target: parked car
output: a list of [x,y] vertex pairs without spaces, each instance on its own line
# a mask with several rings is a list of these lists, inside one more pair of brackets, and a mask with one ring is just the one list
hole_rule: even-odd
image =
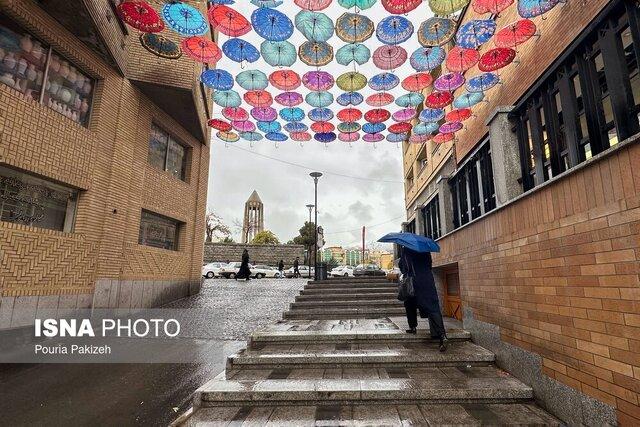
[[[235,279],[238,273],[240,268],[241,262],[232,262],[226,265],[225,265],[220,269],[219,276],[222,277],[229,279]],[[252,267],[250,264],[249,266],[250,270]]]
[[354,276],[353,271],[354,271],[353,267],[349,266],[339,266],[331,270],[330,275],[330,276],[335,277],[352,277]]
[[220,277],[220,271],[222,267],[227,265],[227,263],[219,262],[214,262],[206,264],[202,268],[202,276],[209,278]]
[[256,265],[251,268],[251,272],[253,276],[257,279],[266,278],[280,278],[280,273],[277,268],[265,265]]
[[[300,265],[299,268],[300,277],[305,278],[309,277],[309,267],[306,265]],[[293,278],[294,276],[294,269],[292,266],[291,268],[285,271],[285,277],[288,278]],[[311,267],[311,276],[313,276],[315,272],[315,271],[314,267]]]
[[379,276],[383,277],[387,275],[380,267],[374,264],[361,264],[355,268],[353,273],[355,277],[362,276]]

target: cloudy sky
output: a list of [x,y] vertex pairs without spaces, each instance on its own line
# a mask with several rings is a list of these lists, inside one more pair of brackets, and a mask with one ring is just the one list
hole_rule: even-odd
[[[384,141],[374,145],[360,141],[349,145],[339,141],[326,145],[313,141],[301,144],[291,141],[275,144],[265,139],[251,145],[244,140],[228,146],[214,136],[212,141],[208,205],[230,225],[237,219],[242,220],[244,204],[253,190],[257,190],[265,206],[265,226],[285,242],[298,234],[298,230],[308,218],[306,204],[313,203],[313,180],[307,175],[313,170],[324,172],[319,185],[319,224],[324,227],[327,244],[348,246],[360,244],[362,225],[371,226],[366,241],[373,241],[387,232],[399,230],[404,214],[402,174],[402,149],[395,144]],[[243,68],[225,57],[217,65],[235,75],[247,69],[258,69],[268,75],[277,69],[266,64],[262,59]],[[407,15],[417,31],[420,22],[432,16],[425,1],[424,5]],[[389,15],[379,3],[370,9],[361,12],[377,23],[381,17]],[[336,76],[353,69],[353,65],[345,67],[334,62],[321,68]],[[323,12],[335,21],[345,10],[335,1]],[[278,8],[292,19],[301,9],[290,0]],[[256,7],[244,1],[231,6],[249,18]],[[369,77],[381,72],[371,63],[358,66],[358,70]],[[409,56],[419,45],[415,34],[410,40],[402,44]],[[298,60],[291,68],[301,75],[314,69]],[[263,40],[254,31],[241,37],[258,47]],[[393,71],[402,79],[414,71],[407,63]],[[306,40],[297,29],[289,40],[297,47]],[[375,34],[365,43],[372,52],[381,44]],[[334,35],[329,41],[335,51],[346,43]],[[399,86],[390,93],[397,97],[405,91]],[[214,105],[213,116],[220,117],[221,108]],[[357,107],[364,112],[372,108],[364,103]],[[365,97],[374,92],[368,87],[361,91]],[[336,112],[343,107],[335,102],[331,108]],[[268,90],[275,96],[280,91],[270,86]],[[306,95],[309,91],[302,86],[296,90]],[[342,92],[335,86],[332,93],[336,97]],[[389,105],[391,113],[401,108],[394,105]],[[220,45],[229,38],[224,35],[220,35]],[[233,88],[243,95],[244,90],[237,85]],[[234,229],[234,239],[239,240],[239,232]],[[302,108],[307,112],[311,107],[303,103]],[[283,108],[274,103],[276,109]]]

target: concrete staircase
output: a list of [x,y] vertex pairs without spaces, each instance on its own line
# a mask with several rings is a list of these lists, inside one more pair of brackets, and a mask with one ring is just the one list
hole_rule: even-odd
[[176,425],[285,425],[289,426],[316,425],[329,426],[346,425],[477,425],[481,424],[558,425],[558,420],[534,405],[532,389],[496,367],[494,354],[472,343],[469,334],[452,321],[446,321],[450,345],[446,352],[441,352],[424,329],[426,322],[420,322],[418,335],[405,334],[404,308],[395,298],[396,285],[377,279],[338,279],[309,283],[284,315],[284,320],[252,335],[246,349],[228,358],[226,370],[196,391],[193,410],[178,419]]

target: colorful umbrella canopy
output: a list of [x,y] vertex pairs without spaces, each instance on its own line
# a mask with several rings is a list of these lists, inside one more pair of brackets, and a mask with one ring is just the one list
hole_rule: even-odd
[[310,110],[307,114],[308,118],[312,121],[318,122],[319,121],[327,121],[331,120],[334,116],[332,110],[325,108],[315,108]]
[[273,42],[265,41],[261,43],[260,52],[266,63],[275,67],[291,66],[297,59],[297,53],[294,45],[287,41]]
[[425,106],[434,109],[439,109],[444,107],[452,103],[453,99],[453,95],[449,92],[433,92],[428,95],[425,101]]
[[437,78],[434,84],[434,88],[439,91],[447,91],[451,92],[460,87],[464,85],[465,79],[462,73],[456,72],[444,74]]
[[252,142],[259,141],[263,139],[263,137],[260,133],[251,131],[252,132],[242,132],[239,134],[240,138],[244,139],[244,140]]
[[492,88],[500,82],[498,75],[494,73],[484,73],[469,79],[466,84],[466,88],[468,92],[484,92]]
[[194,7],[182,2],[167,2],[162,9],[162,16],[168,27],[177,33],[183,36],[197,36],[206,34],[209,28],[209,24],[202,14]]
[[290,134],[290,138],[295,141],[302,142],[308,141],[312,139],[311,135],[307,132],[294,132]]
[[471,0],[429,0],[429,7],[435,14],[440,15],[450,15],[464,8]]
[[428,135],[433,133],[439,129],[439,127],[437,123],[419,123],[413,127],[413,134],[420,135]]
[[370,134],[379,133],[385,130],[387,126],[383,123],[372,123],[366,122],[362,127],[362,129],[365,133]]
[[234,80],[232,75],[228,72],[224,70],[220,69],[208,69],[202,72],[200,77],[200,81],[206,86],[215,90],[220,90],[222,91],[232,89],[234,85]]
[[337,50],[336,55],[336,61],[340,64],[346,66],[353,62],[355,62],[360,65],[366,63],[369,59],[371,55],[369,48],[365,45],[360,43],[349,43]]
[[244,121],[236,121],[232,122],[232,125],[233,129],[239,132],[251,132],[255,131],[256,127],[255,124],[250,121],[246,120]]
[[560,3],[560,0],[518,0],[518,11],[519,15],[523,18],[531,18],[542,15],[553,9],[556,5]]
[[411,11],[417,8],[422,2],[422,0],[381,0],[383,7],[389,12],[393,14],[406,14]]
[[329,143],[335,141],[337,135],[333,132],[327,132],[325,133],[317,133],[314,135],[314,139],[319,142],[324,143]]
[[439,131],[440,133],[445,134],[450,133],[454,133],[462,129],[463,128],[463,124],[459,122],[447,122],[440,126]]
[[307,10],[313,11],[317,11],[322,10],[329,6],[333,0],[294,0],[294,3],[301,8]]
[[480,57],[480,53],[474,49],[468,49],[455,46],[448,53],[446,61],[446,66],[449,71],[454,72],[463,72],[473,67],[478,61]]
[[405,122],[400,122],[402,123],[396,123],[388,127],[389,132],[394,133],[405,133],[411,131],[411,130],[413,126],[409,123]]
[[301,122],[289,122],[284,125],[285,132],[286,131],[292,133],[302,132],[306,132],[308,130],[308,126],[305,124]]
[[396,87],[400,83],[400,79],[394,74],[385,72],[386,73],[381,73],[374,76],[369,80],[369,87],[374,90],[379,91],[387,91],[392,89]]
[[318,133],[322,133],[331,132],[335,130],[335,126],[330,122],[326,121],[320,121],[312,123],[311,128],[312,131]]
[[420,113],[419,117],[420,121],[427,123],[433,123],[437,122],[441,120],[445,117],[445,111],[442,109],[438,109],[426,108]]
[[325,42],[313,42],[307,41],[300,45],[298,51],[298,55],[301,61],[306,64],[312,66],[325,66],[333,60],[333,49],[331,45]]
[[368,9],[374,5],[378,0],[338,0],[338,3],[343,7],[347,9],[356,8],[362,10]]
[[251,25],[247,19],[240,13],[226,5],[212,5],[208,11],[208,17],[212,27],[221,33],[233,37],[238,37],[243,35],[249,33],[251,29]]
[[181,44],[182,51],[195,61],[203,63],[214,63],[222,58],[222,53],[214,41],[198,36],[192,36],[187,38],[182,39]]
[[258,129],[265,133],[276,132],[280,132],[282,128],[282,127],[279,122],[275,121],[270,121],[266,122],[261,121],[257,122]]
[[278,132],[269,132],[265,134],[265,136],[268,140],[276,142],[282,142],[287,140],[288,138],[285,134]]
[[269,106],[273,103],[273,99],[270,93],[264,90],[250,90],[245,93],[243,97],[245,102],[250,105],[254,107],[262,107]]
[[443,134],[444,133],[440,133],[435,136],[432,139],[433,142],[438,144],[445,143],[451,141],[455,139],[455,137],[453,133]]
[[232,129],[232,125],[226,122],[219,119],[210,119],[208,122],[208,126],[209,126],[214,129],[221,131],[227,132],[231,130]]
[[417,115],[417,110],[414,108],[406,108],[395,112],[392,115],[392,119],[397,122],[407,122],[413,120]]
[[216,133],[216,137],[221,140],[225,142],[230,143],[237,142],[239,139],[239,135],[234,132],[224,132],[220,131]]
[[433,137],[429,134],[425,134],[421,135],[416,134],[415,131],[411,135],[408,140],[409,143],[416,144],[421,144],[425,143],[431,139]]
[[231,38],[223,43],[222,50],[227,57],[233,61],[241,63],[241,62],[246,61],[251,63],[256,61],[260,58],[260,54],[256,47],[247,41],[237,38]]
[[381,20],[378,24],[376,31],[376,35],[379,41],[385,44],[394,45],[402,43],[410,38],[414,31],[414,27],[410,20],[402,16],[392,15]]
[[357,105],[361,104],[364,100],[364,96],[357,92],[345,92],[337,97],[336,102],[340,105],[344,106],[351,105]]
[[439,17],[432,17],[423,22],[418,29],[418,40],[421,45],[426,47],[441,46],[449,42],[455,33],[456,27],[456,22],[451,19]]
[[252,117],[258,121],[263,121],[268,122],[273,121],[277,119],[277,112],[274,108],[270,107],[253,107],[250,112]]
[[490,40],[496,30],[496,22],[490,18],[486,20],[472,20],[467,22],[460,27],[456,35],[456,44],[462,48],[477,49],[483,44]]
[[337,78],[336,81],[337,86],[344,91],[348,91],[350,92],[357,91],[364,88],[367,84],[367,78],[363,74],[353,71],[344,73]]
[[281,110],[279,114],[282,119],[288,122],[298,122],[305,119],[305,115],[304,111],[300,108],[296,107],[290,107]]
[[241,107],[225,107],[222,111],[222,115],[227,119],[232,121],[239,120],[247,120],[249,117],[249,115],[245,109]]
[[335,29],[336,35],[342,40],[348,43],[360,43],[370,38],[374,30],[374,23],[368,17],[359,14],[346,12],[337,19]]
[[338,131],[346,133],[350,133],[357,132],[361,130],[361,126],[359,123],[355,122],[340,122],[337,127]]
[[277,89],[285,91],[289,91],[297,88],[300,86],[301,82],[300,76],[294,71],[290,70],[279,70],[272,72],[269,76],[269,82]]
[[409,76],[402,80],[402,87],[406,90],[415,92],[420,91],[426,88],[432,84],[433,80],[432,76],[428,73],[416,73]]
[[410,92],[398,97],[395,101],[396,105],[405,108],[410,107],[415,107],[423,103],[425,99],[424,95],[418,92]]
[[365,134],[362,139],[366,142],[374,143],[377,142],[384,140],[384,136],[380,133],[373,133],[369,134]]
[[301,94],[297,92],[284,92],[275,96],[274,100],[279,104],[285,106],[295,106],[300,104],[303,102],[303,98]]
[[463,108],[461,109],[457,109],[453,110],[446,114],[445,119],[448,122],[462,122],[468,119],[472,116],[472,111],[468,108]]
[[218,91],[213,94],[213,102],[222,107],[239,107],[242,103],[240,96],[236,91],[232,90],[225,91]]
[[394,143],[398,143],[406,141],[408,137],[408,133],[389,133],[386,138],[388,142]]
[[346,108],[339,111],[336,116],[340,121],[345,122],[354,122],[362,118],[362,113],[359,109],[351,108]]
[[506,9],[514,3],[514,0],[473,0],[473,8],[478,14],[488,13],[492,14],[497,15]]
[[254,30],[257,34],[266,40],[279,42],[287,40],[293,34],[294,26],[292,22],[287,16],[287,15],[277,10],[269,8],[258,8],[252,13],[251,20]]
[[356,131],[352,131],[354,132],[340,132],[338,135],[338,139],[343,142],[354,142],[359,140],[360,136],[358,132]]
[[516,54],[515,50],[508,48],[494,48],[484,53],[481,57],[478,63],[478,67],[481,71],[490,72],[498,70],[510,64],[515,58]]
[[484,98],[484,93],[464,93],[455,99],[453,103],[453,107],[457,109],[466,108],[470,108],[482,101]]
[[295,26],[307,40],[314,42],[326,42],[334,35],[334,25],[332,20],[328,16],[323,13],[304,10],[295,15]]
[[268,7],[272,8],[274,7],[278,7],[284,3],[284,1],[282,0],[251,0],[252,4],[258,7]]
[[521,19],[502,28],[495,36],[494,42],[497,47],[508,48],[516,48],[527,41],[536,34],[537,28],[534,22],[528,19]]
[[332,93],[327,91],[316,91],[308,93],[305,97],[305,102],[311,106],[320,108],[329,106],[333,103],[334,99]]
[[182,52],[180,48],[176,43],[165,37],[159,34],[153,33],[142,33],[139,39],[142,46],[148,51],[159,57],[166,59],[177,59],[182,56]]
[[389,119],[391,115],[389,111],[385,109],[377,108],[379,109],[375,109],[365,112],[364,118],[367,122],[374,123],[380,123],[384,122]]
[[422,47],[415,50],[410,57],[410,65],[417,71],[431,71],[441,65],[446,56],[445,50],[437,45],[433,47]]
[[366,102],[369,105],[376,107],[380,107],[388,105],[392,103],[395,99],[393,95],[385,92],[377,93],[371,95],[367,97]]
[[210,0],[209,3],[216,5],[216,4],[229,5],[235,4],[235,0]]
[[325,71],[309,71],[304,74],[302,78],[302,82],[305,87],[310,90],[315,91],[324,91],[328,90],[332,88],[335,82],[333,76],[329,73]]
[[144,33],[156,33],[161,31],[165,28],[164,23],[160,18],[159,14],[146,1],[138,0],[134,0],[120,3],[116,9],[119,16],[126,24]]
[[405,49],[400,46],[394,45],[381,45],[373,52],[373,62],[379,69],[386,70],[393,70],[404,63],[407,59],[407,53]]
[[256,70],[246,70],[238,74],[235,79],[238,84],[244,89],[249,91],[259,89],[263,89],[267,88],[269,82],[267,77],[262,71]]

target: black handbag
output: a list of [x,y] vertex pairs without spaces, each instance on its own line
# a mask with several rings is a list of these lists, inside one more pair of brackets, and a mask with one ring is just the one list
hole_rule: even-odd
[[[414,274],[411,275],[407,274],[403,274],[403,275],[399,282],[398,291],[398,297],[397,295],[398,300],[403,301],[403,302],[415,296],[414,281]],[[412,274],[414,272],[413,267],[414,266],[410,265]]]

